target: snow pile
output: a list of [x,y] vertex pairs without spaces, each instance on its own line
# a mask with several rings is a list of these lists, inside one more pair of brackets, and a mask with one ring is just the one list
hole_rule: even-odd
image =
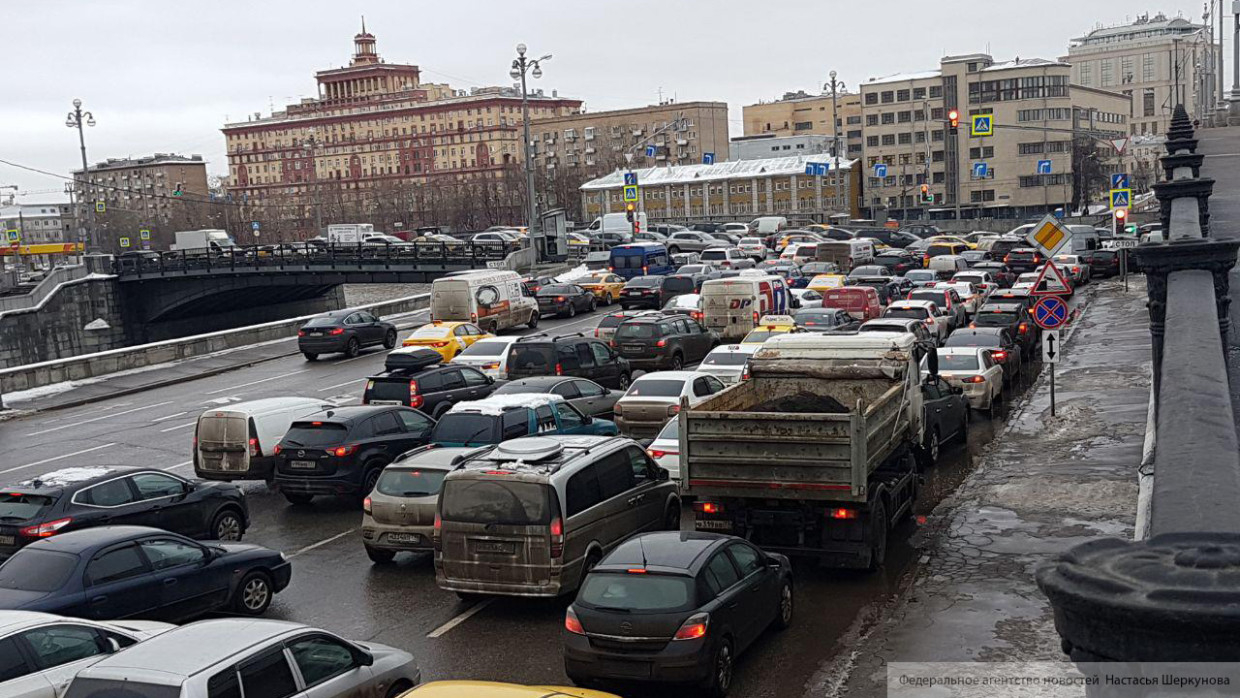
[[590,276],[594,274],[596,270],[592,270],[583,264],[577,267],[555,277],[557,281],[564,283],[571,283]]
[[546,405],[554,404],[563,400],[562,396],[546,393],[519,393],[513,394],[493,395],[482,400],[457,403],[450,409],[449,413],[471,412],[494,416],[502,416],[505,410],[520,407],[528,407],[534,409]]

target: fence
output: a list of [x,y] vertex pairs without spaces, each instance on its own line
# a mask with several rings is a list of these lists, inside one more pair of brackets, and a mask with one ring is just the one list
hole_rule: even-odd
[[62,283],[83,278],[88,274],[87,268],[81,265],[55,267],[43,280],[39,282],[33,290],[24,294],[14,294],[0,297],[0,313],[37,307],[55,292]]

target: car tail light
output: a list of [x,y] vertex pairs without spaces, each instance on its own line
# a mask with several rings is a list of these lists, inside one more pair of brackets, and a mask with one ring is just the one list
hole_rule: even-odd
[[965,376],[960,380],[964,383],[975,384],[980,384],[985,382],[984,377],[979,375]]
[[618,402],[613,406],[613,416],[622,416],[624,412],[624,406]]
[[1001,351],[991,351],[991,355],[994,360],[999,361],[1006,360],[1008,355],[1006,351]]
[[434,552],[439,552],[441,549],[441,540],[442,522],[440,514],[436,513],[433,524],[432,537],[432,544]]
[[1018,327],[1018,331],[1021,335],[1028,332],[1028,324],[1022,322]]
[[1078,266],[1073,266],[1072,268],[1071,266],[1071,271],[1075,274],[1080,272],[1080,267]]
[[569,632],[580,635],[585,635],[583,627],[574,610],[570,606],[566,611],[564,627]]
[[678,456],[678,451],[670,451],[655,449],[647,449],[647,453],[653,458],[657,459],[669,456]]
[[760,316],[758,312],[754,310],[753,315],[753,321],[756,325],[759,322]]
[[969,324],[969,328],[975,328],[977,327],[976,322],[970,322]]
[[359,445],[353,444],[351,445],[341,446],[327,450],[330,456],[331,455],[338,457],[343,457],[355,453]]
[[750,369],[747,363],[742,369],[740,376],[740,380],[745,381],[749,380],[751,378],[751,374]]
[[1009,254],[1004,256],[1004,263],[1010,263],[1011,259],[1011,255]]
[[677,403],[673,405],[669,405],[667,409],[667,416],[674,416],[680,411],[680,407]]
[[364,513],[368,514],[372,514],[372,499],[370,496],[366,496],[363,501],[363,509]]
[[478,318],[477,313],[471,313],[470,317],[472,322],[476,323]]
[[615,272],[615,267],[613,266],[609,266],[608,269],[611,272]]
[[561,518],[557,517],[551,521],[549,528],[550,538],[550,555],[553,559],[562,557],[564,550],[563,523]]
[[656,344],[657,347],[662,348],[666,347],[667,344],[665,339],[660,339]]
[[274,452],[273,450],[274,455],[278,455],[282,452],[282,448],[278,443],[274,448]]
[[345,332],[344,328],[333,328],[327,333],[330,335],[337,336],[342,334]]
[[259,441],[256,437],[252,437],[248,440],[249,454],[252,457],[261,456],[261,451]]
[[714,502],[706,501],[699,501],[694,504],[694,508],[698,513],[711,514],[722,514],[724,510],[722,505]]
[[692,616],[685,620],[676,633],[673,640],[692,640],[702,638],[706,636],[709,622],[709,615],[705,613],[701,613]]
[[934,322],[933,318],[928,318],[924,320],[923,319],[923,324],[927,327],[933,327],[935,323]]
[[68,525],[73,521],[72,517],[64,518],[20,529],[21,535],[33,538],[44,538],[53,536],[61,529]]
[[483,370],[497,370],[501,367],[499,362],[492,362],[482,365]]
[[298,333],[298,337],[304,337],[306,336],[306,332],[303,330],[299,330]]
[[843,520],[859,519],[859,513],[856,509],[842,508],[833,508],[827,510],[826,514],[827,518]]
[[600,336],[600,330],[596,327],[593,334],[596,339]]
[[558,376],[563,375],[562,363],[557,363],[555,367],[555,374]]

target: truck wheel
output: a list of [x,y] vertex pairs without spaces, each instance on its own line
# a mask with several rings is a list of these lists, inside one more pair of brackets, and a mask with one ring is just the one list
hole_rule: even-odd
[[538,326],[540,318],[540,313],[536,310],[531,312],[529,320],[526,324],[529,329],[536,329]]
[[886,507],[884,502],[879,498],[871,511],[870,532],[871,537],[869,555],[869,559],[867,563],[867,570],[874,571],[880,568],[884,564],[887,545],[888,528]]

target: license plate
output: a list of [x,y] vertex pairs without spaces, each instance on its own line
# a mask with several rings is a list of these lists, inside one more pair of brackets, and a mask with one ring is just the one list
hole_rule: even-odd
[[640,352],[645,348],[641,345],[622,345],[622,348],[627,352]]
[[704,520],[698,519],[695,524],[697,530],[714,530],[731,531],[733,526],[731,521],[721,520]]
[[499,541],[476,541],[473,545],[474,552],[481,553],[510,554],[515,554],[515,544],[511,542]]
[[290,468],[297,469],[314,469],[317,465],[317,461],[295,460],[289,462]]
[[15,536],[7,535],[0,535],[0,545],[9,546],[14,545],[16,542]]
[[648,678],[651,674],[651,663],[639,661],[607,660],[602,660],[600,664],[601,673],[611,677],[626,678]]
[[420,542],[421,538],[418,534],[396,533],[390,533],[386,536],[386,540],[392,543],[403,543],[414,544]]
[[405,404],[401,401],[397,400],[371,400],[368,404],[375,405],[395,405],[399,406]]

